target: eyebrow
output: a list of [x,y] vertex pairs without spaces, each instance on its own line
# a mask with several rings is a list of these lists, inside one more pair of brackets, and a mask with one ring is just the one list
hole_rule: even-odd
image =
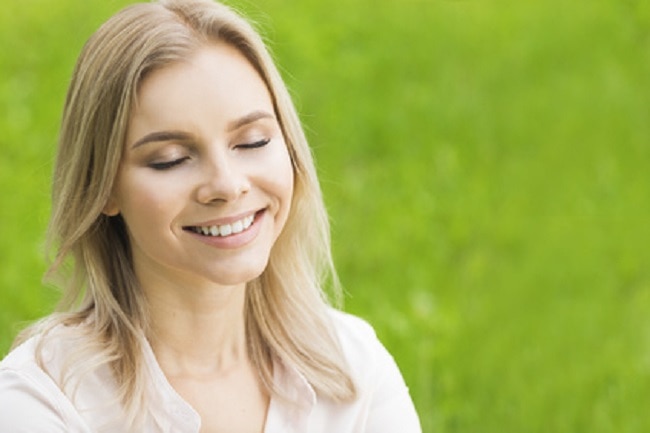
[[[157,131],[148,134],[136,141],[130,148],[134,149],[150,142],[176,141],[187,141],[191,139],[191,135],[182,131]],[[234,131],[242,127],[262,119],[275,119],[275,116],[266,111],[258,110],[250,113],[229,123],[227,127],[227,131]]]
[[190,134],[180,131],[156,131],[148,134],[138,140],[133,144],[131,148],[134,149],[138,147],[151,142],[174,141],[187,141],[191,138]]
[[266,111],[260,110],[256,110],[240,118],[229,123],[227,129],[229,131],[233,131],[238,129],[249,124],[257,121],[263,119],[275,119],[274,115]]

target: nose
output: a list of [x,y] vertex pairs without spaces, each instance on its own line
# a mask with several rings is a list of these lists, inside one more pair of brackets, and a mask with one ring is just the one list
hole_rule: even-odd
[[250,190],[250,181],[242,165],[237,162],[235,158],[228,158],[227,151],[223,154],[213,156],[210,160],[206,160],[201,169],[201,178],[196,193],[198,201],[203,204],[210,204],[218,202],[226,202],[235,201]]

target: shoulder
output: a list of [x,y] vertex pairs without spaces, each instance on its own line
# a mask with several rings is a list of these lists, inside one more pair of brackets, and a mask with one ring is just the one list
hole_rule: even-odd
[[348,362],[353,363],[358,359],[366,363],[370,360],[377,357],[379,353],[383,351],[383,346],[379,340],[373,327],[365,320],[357,316],[339,310],[329,309],[329,315],[330,319]]
[[38,364],[35,353],[37,342],[37,337],[33,337],[13,350],[0,364],[0,431],[25,432],[61,432],[66,431],[65,412],[61,406],[61,400],[62,394],[52,379]]
[[375,370],[380,370],[386,367],[386,363],[393,364],[392,356],[388,352],[378,338],[373,328],[368,322],[357,316],[337,310],[330,309],[330,318],[340,343],[347,362],[355,374],[363,372],[367,374],[371,373]]
[[419,421],[408,388],[394,359],[378,338],[372,326],[363,319],[350,314],[335,310],[330,310],[331,321],[335,329],[351,374],[357,388],[358,398],[353,407],[363,415],[363,431],[384,432],[400,431],[412,433],[421,432]]
[[376,333],[371,325],[363,319],[357,316],[335,309],[329,309],[329,316],[336,331],[338,336],[341,340],[341,343],[374,343],[377,339]]
[[41,380],[47,377],[50,382],[59,382],[62,368],[66,357],[74,348],[82,345],[80,338],[81,333],[74,327],[68,327],[60,325],[50,327],[43,327],[30,338],[12,350],[0,364],[0,371],[7,372],[18,372],[31,378]]
[[[39,328],[38,333],[10,352],[0,364],[0,432],[88,432],[91,425],[109,425],[106,418],[113,417],[115,411],[110,403],[114,396],[112,384],[104,370],[80,364],[89,357],[84,357],[82,350],[89,347],[88,340],[80,326],[65,326],[60,324],[48,327]],[[100,410],[93,407],[100,402],[104,402]]]

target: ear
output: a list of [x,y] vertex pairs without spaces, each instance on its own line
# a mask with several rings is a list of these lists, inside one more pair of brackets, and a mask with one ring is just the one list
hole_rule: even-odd
[[110,217],[118,215],[120,212],[119,207],[113,197],[109,197],[109,198],[102,211],[103,214]]

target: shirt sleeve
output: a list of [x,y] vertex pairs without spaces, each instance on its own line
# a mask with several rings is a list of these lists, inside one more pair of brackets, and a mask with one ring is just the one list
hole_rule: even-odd
[[391,355],[377,339],[377,355],[378,371],[377,383],[372,398],[365,433],[421,433],[421,425],[407,386],[396,363]]
[[0,374],[0,432],[25,433],[63,433],[68,432],[64,421],[54,402],[47,397],[47,392],[33,379],[19,371],[10,369],[1,369]]

